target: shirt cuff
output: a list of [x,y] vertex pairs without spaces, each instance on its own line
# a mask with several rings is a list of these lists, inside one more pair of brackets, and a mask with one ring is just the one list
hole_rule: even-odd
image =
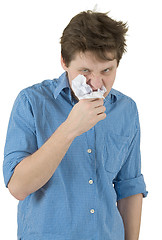
[[3,167],[4,182],[6,187],[8,187],[8,182],[9,184],[10,179],[12,176],[14,172],[15,168],[25,157],[29,156],[29,154],[25,154],[25,152],[23,156],[15,156],[15,154],[13,154],[14,156],[13,155],[11,159],[8,159],[8,157],[6,157],[4,162]]
[[140,176],[132,179],[119,181],[120,182],[114,182],[114,186],[117,196],[117,201],[123,198],[124,198],[137,194],[142,193],[144,198],[145,197],[146,197],[148,193],[148,191],[146,191],[146,187],[142,173]]

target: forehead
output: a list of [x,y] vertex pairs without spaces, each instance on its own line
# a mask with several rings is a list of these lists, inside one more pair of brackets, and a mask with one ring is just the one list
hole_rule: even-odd
[[114,59],[114,54],[113,54],[109,52],[106,53],[106,58],[110,60],[106,60],[101,59],[98,57],[97,56],[97,55],[90,51],[85,51],[87,52],[80,52],[76,53],[74,58],[71,62],[71,64],[76,66],[79,65],[81,66],[79,67],[88,67],[90,65],[99,66],[116,65],[118,60]]

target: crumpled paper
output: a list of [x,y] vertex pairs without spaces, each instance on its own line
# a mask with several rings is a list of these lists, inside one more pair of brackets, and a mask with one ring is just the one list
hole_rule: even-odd
[[105,99],[103,95],[104,95],[104,94],[107,90],[103,85],[100,90],[99,88],[97,91],[93,91],[91,87],[87,84],[86,83],[86,77],[82,76],[84,75],[79,74],[77,77],[72,80],[72,89],[74,93],[77,97],[80,101],[80,99],[95,98],[101,98]]

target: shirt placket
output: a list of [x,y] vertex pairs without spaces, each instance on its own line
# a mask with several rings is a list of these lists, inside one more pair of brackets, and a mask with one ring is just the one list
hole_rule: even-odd
[[86,132],[87,144],[87,152],[89,160],[89,161],[91,168],[91,176],[88,176],[87,183],[88,185],[89,183],[89,197],[90,195],[89,204],[89,213],[91,216],[92,221],[94,229],[95,233],[96,232],[97,226],[97,197],[96,180],[96,157],[95,140],[95,128],[93,127],[88,131]]

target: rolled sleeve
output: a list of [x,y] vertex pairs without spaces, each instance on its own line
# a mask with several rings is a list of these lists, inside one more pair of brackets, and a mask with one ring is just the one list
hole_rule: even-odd
[[123,165],[117,175],[113,182],[114,184],[114,188],[116,192],[117,196],[117,201],[120,199],[133,195],[141,193],[143,194],[143,197],[147,197],[148,191],[146,191],[146,186],[143,175],[141,173],[141,162],[140,141],[140,126],[138,112],[136,105],[135,104],[136,109],[135,114],[135,118],[133,131],[134,133],[130,139],[127,153]]
[[37,150],[36,131],[35,132],[34,116],[32,111],[32,107],[24,92],[22,90],[17,97],[14,103],[10,117],[7,133],[5,146],[4,151],[4,156],[3,169],[4,181],[7,188],[8,184],[8,183],[11,177],[14,172],[14,170],[18,163],[20,163],[23,159],[31,154]]
[[148,193],[146,190],[146,186],[145,184],[143,175],[141,174],[140,176],[132,179],[126,180],[121,181],[117,182],[114,183],[114,187],[117,193],[117,202],[120,199],[125,198],[129,196],[141,193],[143,194],[143,197],[146,197]]

